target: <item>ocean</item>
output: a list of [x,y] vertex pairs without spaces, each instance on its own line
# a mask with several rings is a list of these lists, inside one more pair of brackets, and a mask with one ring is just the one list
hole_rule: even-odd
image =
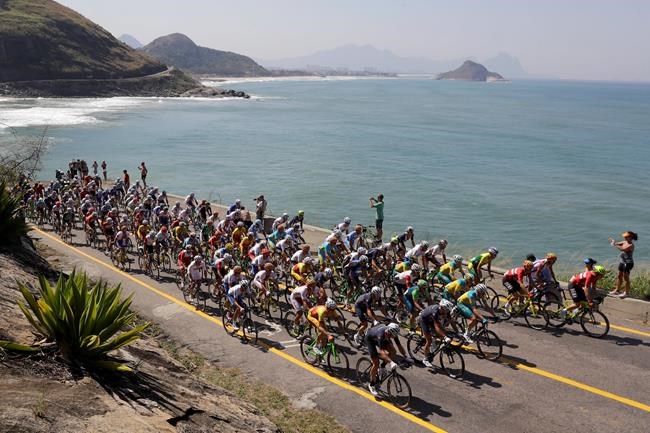
[[230,203],[236,198],[253,208],[253,198],[262,193],[267,197],[271,213],[306,211],[306,223],[329,227],[349,215],[354,223],[373,224],[374,216],[367,199],[382,192],[385,196],[385,234],[397,233],[412,224],[418,239],[449,239],[448,252],[471,256],[492,245],[502,251],[497,263],[504,267],[521,260],[528,253],[556,252],[564,269],[576,269],[585,255],[616,264],[616,253],[606,239],[628,229],[640,233],[636,254],[637,264],[648,268],[650,217],[650,84],[525,80],[491,84],[443,81],[412,77],[392,79],[315,79],[247,80],[206,83],[245,91],[254,96],[249,100],[193,100],[153,98],[77,99],[0,99],[0,142],[4,147],[14,139],[8,124],[21,137],[41,134],[46,124],[50,145],[43,163],[43,178],[52,178],[55,168],[66,168],[71,157],[108,162],[110,178],[125,169],[138,178],[137,164],[145,160],[150,170],[149,182],[176,194],[196,193],[215,202]]

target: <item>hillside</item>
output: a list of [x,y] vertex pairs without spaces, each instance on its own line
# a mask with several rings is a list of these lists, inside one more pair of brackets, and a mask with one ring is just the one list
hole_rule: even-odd
[[157,39],[145,46],[142,50],[153,57],[167,64],[195,74],[208,74],[222,76],[235,76],[239,77],[258,76],[269,76],[269,72],[250,58],[233,52],[221,51],[196,45],[190,38],[182,34],[174,33]]
[[50,0],[0,0],[0,81],[50,80],[57,79],[114,78],[136,77],[153,74],[166,70],[164,64],[126,46],[113,37],[109,32],[70,9]]
[[484,66],[475,62],[467,60],[457,69],[438,75],[435,79],[442,80],[452,80],[475,81],[492,81],[505,80],[500,74],[488,71]]

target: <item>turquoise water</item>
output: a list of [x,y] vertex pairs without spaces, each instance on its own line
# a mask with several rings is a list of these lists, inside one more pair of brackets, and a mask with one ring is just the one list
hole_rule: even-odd
[[[0,100],[0,121],[18,126],[19,134],[35,133],[43,123],[56,124],[47,131],[52,143],[44,164],[47,175],[74,157],[108,161],[110,176],[127,167],[134,177],[140,160],[148,161],[151,182],[175,193],[195,192],[227,203],[239,197],[247,205],[261,192],[267,196],[272,213],[306,211],[308,223],[327,226],[349,215],[354,222],[371,223],[375,216],[368,206],[368,197],[385,194],[385,232],[396,233],[413,224],[418,238],[449,238],[451,250],[468,255],[493,244],[503,252],[502,264],[531,252],[541,255],[549,249],[558,253],[563,264],[573,268],[586,254],[602,261],[616,259],[615,253],[606,240],[629,228],[641,234],[636,254],[638,263],[648,260],[650,225],[650,85],[546,81],[526,81],[492,84],[435,81],[426,79],[274,81],[227,83],[228,87],[245,90],[258,98],[246,101],[198,101],[159,99],[65,100]],[[0,139],[10,139],[5,128]]]

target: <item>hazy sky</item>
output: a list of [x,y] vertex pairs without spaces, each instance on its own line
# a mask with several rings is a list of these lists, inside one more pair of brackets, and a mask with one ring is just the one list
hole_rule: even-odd
[[428,57],[437,60],[446,60],[469,56],[485,59],[503,51],[518,57],[527,72],[577,79],[628,80],[650,81],[650,0],[448,0],[444,1],[430,0],[244,0],[230,1],[208,0],[63,0],[59,2],[76,10],[118,36],[123,33],[130,33],[145,44],[159,36],[175,32],[185,33],[200,45],[242,53],[256,58],[273,59],[311,54],[316,51],[351,43],[372,45],[390,50],[399,55]]

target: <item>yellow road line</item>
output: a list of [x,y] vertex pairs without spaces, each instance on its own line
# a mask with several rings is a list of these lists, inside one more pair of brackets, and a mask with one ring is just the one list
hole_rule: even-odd
[[[436,432],[443,432],[445,431],[407,412],[401,410],[383,401],[378,401],[371,395],[341,380],[334,378],[286,353],[267,345],[260,343],[266,347],[270,352],[282,357],[299,366],[335,384],[358,394],[377,404],[390,410],[411,421]],[[650,413],[650,406],[621,396],[535,367],[531,367],[504,356],[506,362],[518,368],[583,390],[645,411]],[[115,272],[198,315],[222,327],[222,321],[194,308],[190,305],[112,266],[72,246],[53,236],[35,228],[33,230],[79,254]]]
[[[436,433],[447,433],[446,431],[430,423],[396,407],[389,403],[377,400],[370,394],[339,379],[335,378],[308,364],[284,352],[262,342],[258,343],[270,352],[340,387],[355,393],[380,406],[418,425]],[[197,310],[192,306],[170,295],[111,265],[88,254],[37,228],[33,228],[33,230],[46,237],[64,246],[78,254],[118,274],[184,308],[220,326],[223,325],[222,321],[201,311]]]
[[641,331],[635,329],[624,327],[619,325],[615,325],[610,323],[611,328],[626,332],[643,336],[650,337],[650,333]]

